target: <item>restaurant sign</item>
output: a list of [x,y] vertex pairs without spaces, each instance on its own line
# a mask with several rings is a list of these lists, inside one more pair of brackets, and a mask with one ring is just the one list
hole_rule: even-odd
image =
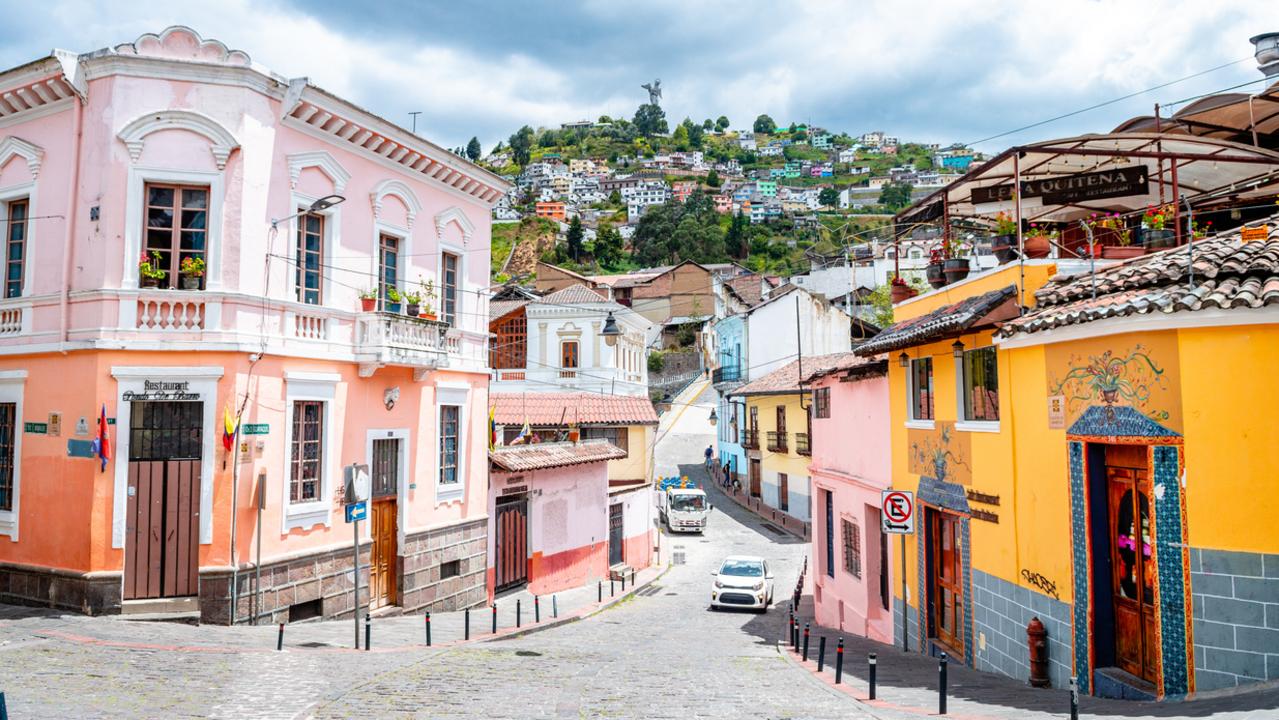
[[122,396],[123,401],[193,401],[202,399],[199,393],[191,392],[189,381],[168,381],[144,380],[142,392],[125,391]]
[[[1042,179],[1026,180],[1021,183],[1021,198],[1026,199],[1039,197],[1046,204],[1063,204],[1117,197],[1147,194],[1149,186],[1148,171],[1145,165],[1133,165],[1096,172]],[[971,201],[975,204],[1005,202],[1014,199],[1013,184],[973,188]]]

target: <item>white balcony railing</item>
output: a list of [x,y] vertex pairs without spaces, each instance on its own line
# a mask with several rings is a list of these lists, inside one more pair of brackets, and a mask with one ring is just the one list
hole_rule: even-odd
[[371,370],[381,365],[396,365],[427,369],[448,366],[449,339],[445,336],[448,324],[384,312],[361,313],[357,320],[355,339],[355,352],[358,360]]
[[138,297],[136,313],[136,329],[185,332],[204,330],[206,321],[205,298],[199,293],[163,290],[144,293]]
[[13,337],[23,334],[24,328],[24,308],[20,307],[12,307],[8,308],[0,309],[0,337]]

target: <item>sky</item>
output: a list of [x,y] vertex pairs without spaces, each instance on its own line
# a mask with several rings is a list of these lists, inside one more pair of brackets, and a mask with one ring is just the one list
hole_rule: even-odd
[[1081,115],[981,143],[977,148],[994,153],[1011,144],[1109,130],[1131,116],[1152,113],[1154,102],[1168,103],[1260,79],[1248,38],[1279,29],[1274,0],[887,0],[771,2],[700,0],[455,0],[444,2],[417,0],[132,0],[128,3],[79,0],[0,0],[6,22],[0,25],[0,66],[12,67],[45,55],[54,47],[82,53],[134,40],[138,35],[181,23],[249,54],[253,61],[287,77],[308,76],[315,83],[408,128],[415,110],[419,134],[450,148],[478,135],[485,151],[523,125],[550,127],[603,115],[631,117],[648,95],[639,85],[660,77],[668,120],[729,117],[733,128],[748,128],[757,115],[765,112],[781,124],[804,122],[856,135],[873,129],[918,142],[972,142],[1231,63],[1227,67]]

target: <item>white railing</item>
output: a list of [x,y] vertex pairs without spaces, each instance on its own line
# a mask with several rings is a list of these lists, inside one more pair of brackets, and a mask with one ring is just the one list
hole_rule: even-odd
[[23,328],[23,308],[7,308],[0,311],[0,337],[7,337],[16,336],[22,334]]
[[139,296],[137,301],[136,328],[140,330],[153,330],[187,332],[205,329],[205,300],[200,294],[173,290]]
[[286,315],[286,332],[290,333],[292,337],[301,339],[314,340],[329,340],[329,325],[328,318],[322,315],[293,312]]
[[363,361],[423,367],[439,367],[446,364],[447,343],[445,334],[448,324],[384,312],[362,313],[357,320],[356,343],[356,353]]

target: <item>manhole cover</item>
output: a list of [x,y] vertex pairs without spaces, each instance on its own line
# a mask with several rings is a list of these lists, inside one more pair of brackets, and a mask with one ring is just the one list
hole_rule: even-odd
[[673,563],[676,565],[681,565],[685,564],[686,560],[686,554],[682,551],[678,551],[673,553]]
[[515,656],[526,657],[538,657],[542,656],[542,653],[526,650],[519,650],[515,652]]

